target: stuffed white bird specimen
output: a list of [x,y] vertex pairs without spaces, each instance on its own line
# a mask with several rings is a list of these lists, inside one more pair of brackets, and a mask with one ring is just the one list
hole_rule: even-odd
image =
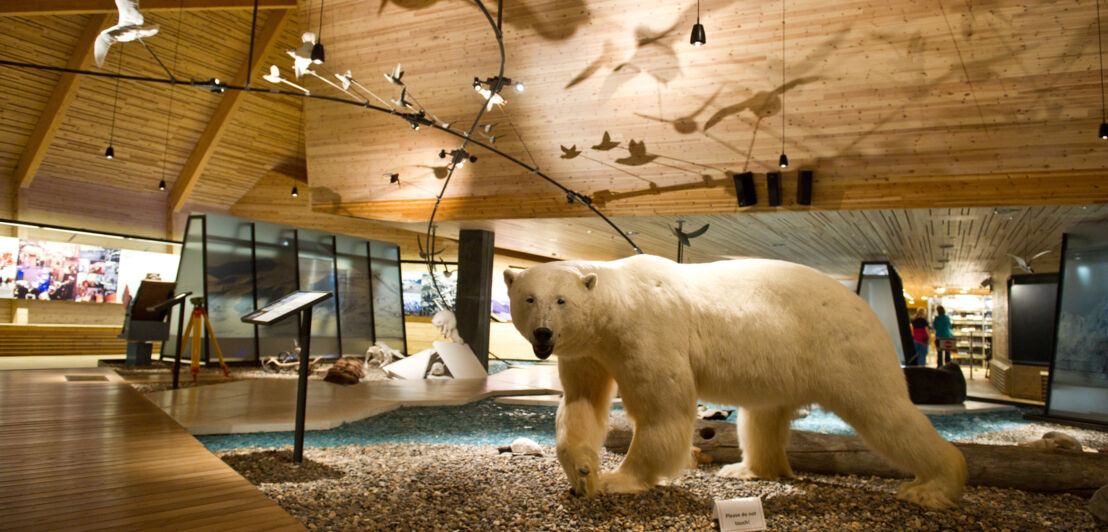
[[119,15],[118,24],[101,32],[94,44],[94,59],[98,67],[103,67],[104,62],[110,48],[115,42],[128,42],[157,34],[159,30],[159,25],[154,23],[145,23],[143,15],[139,11],[139,0],[115,0]]

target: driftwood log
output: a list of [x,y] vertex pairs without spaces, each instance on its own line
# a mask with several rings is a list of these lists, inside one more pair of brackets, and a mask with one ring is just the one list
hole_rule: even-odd
[[[968,484],[1044,492],[1067,492],[1089,497],[1099,488],[1108,484],[1108,453],[1095,453],[1070,450],[1045,450],[1014,446],[955,443],[965,456],[968,470]],[[911,475],[894,467],[855,436],[824,434],[793,430],[790,435],[787,452],[791,466],[796,471],[830,474],[869,475],[904,479]],[[693,433],[693,445],[717,463],[732,463],[742,460],[735,423],[698,420]],[[629,446],[633,427],[624,412],[613,412],[605,447],[612,452],[625,453]]]

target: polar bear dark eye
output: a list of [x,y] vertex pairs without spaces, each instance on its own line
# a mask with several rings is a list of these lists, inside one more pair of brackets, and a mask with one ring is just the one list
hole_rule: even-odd
[[528,297],[526,300],[527,303],[534,303],[534,301],[535,301],[533,297]]
[[565,300],[562,298],[558,298],[557,300],[557,304],[562,305],[566,304],[565,303]]

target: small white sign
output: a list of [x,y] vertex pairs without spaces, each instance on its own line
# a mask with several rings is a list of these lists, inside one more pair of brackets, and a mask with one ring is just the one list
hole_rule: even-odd
[[725,500],[715,500],[713,508],[713,519],[718,520],[721,532],[756,531],[766,530],[763,508],[760,498],[754,497]]

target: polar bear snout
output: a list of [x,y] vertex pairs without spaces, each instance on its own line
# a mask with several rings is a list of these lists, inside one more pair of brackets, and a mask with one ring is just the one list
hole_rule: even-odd
[[554,347],[553,337],[554,333],[550,328],[540,327],[532,331],[532,335],[534,339],[532,343],[534,353],[540,360],[544,360],[552,354]]

